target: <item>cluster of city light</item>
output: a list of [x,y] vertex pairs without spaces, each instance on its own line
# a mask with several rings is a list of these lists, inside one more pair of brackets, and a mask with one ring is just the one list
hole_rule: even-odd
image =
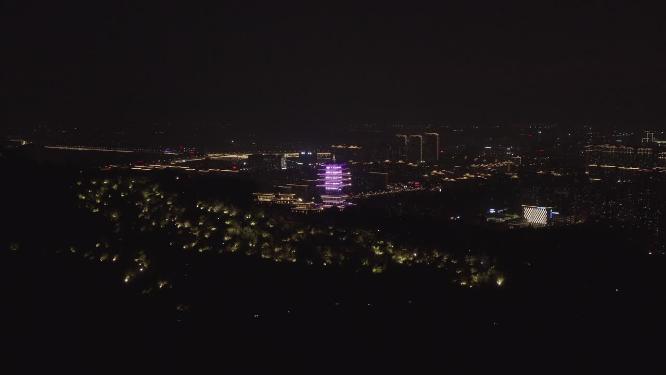
[[392,195],[404,193],[409,192],[419,192],[427,190],[423,186],[403,183],[395,183],[391,184],[388,184],[384,190],[362,192],[352,195],[348,199],[353,200],[376,197],[379,196]]
[[[141,171],[170,170],[176,170],[188,172],[211,173],[237,173],[240,171],[234,169],[207,168],[203,169],[171,164],[136,164],[128,168],[135,171]],[[118,169],[124,169],[128,167],[122,166],[112,165],[114,166],[108,166],[105,170]],[[173,162],[181,162],[192,161],[188,160],[184,161],[181,160]]]
[[55,145],[50,146],[44,146],[44,148],[49,149],[63,150],[74,151],[88,151],[105,152],[128,153],[132,153],[136,151],[125,149],[113,148],[105,147],[83,146],[75,146]]
[[154,265],[164,251],[141,249],[133,243],[122,242],[121,238],[133,238],[137,235],[156,235],[175,250],[197,253],[217,252],[239,253],[279,262],[298,262],[325,267],[338,266],[366,268],[374,273],[383,272],[392,265],[403,266],[422,264],[449,271],[453,282],[465,287],[496,283],[500,275],[495,266],[488,258],[469,255],[461,259],[441,249],[422,249],[396,244],[377,231],[313,225],[282,217],[270,216],[258,209],[243,210],[223,202],[201,201],[189,205],[178,195],[167,192],[147,178],[117,178],[113,179],[93,180],[78,183],[78,195],[84,205],[92,214],[100,215],[109,221],[111,233],[100,234],[105,238],[117,239],[100,241],[100,245],[84,252],[92,260],[115,263],[124,268],[122,283],[131,284],[141,279],[148,280],[146,291],[154,291],[174,284],[164,276],[167,272]]
[[[44,148],[47,149],[59,150],[72,151],[88,151],[101,152],[124,153],[147,153],[169,155],[176,155],[177,153],[170,150],[161,150],[142,148],[123,148],[103,146],[95,146],[73,145],[59,145],[45,145]],[[23,141],[22,145],[28,144],[28,141],[22,140]]]
[[472,163],[469,167],[473,169],[481,169],[489,171],[506,170],[518,166],[515,162],[510,160],[506,161],[499,161],[487,163]]
[[304,201],[301,197],[297,197],[295,193],[276,193],[270,192],[268,193],[253,193],[256,202],[260,204],[289,206],[293,212],[304,213],[314,213],[323,211],[324,207],[320,204],[310,201]]

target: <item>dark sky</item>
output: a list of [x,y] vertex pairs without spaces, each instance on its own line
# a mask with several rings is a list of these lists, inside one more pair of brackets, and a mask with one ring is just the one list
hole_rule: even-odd
[[2,44],[0,97],[6,124],[46,121],[83,126],[171,121],[182,124],[231,121],[258,128],[288,124],[299,126],[357,121],[385,122],[402,121],[501,122],[548,121],[660,127],[666,120],[665,30],[662,9],[643,7],[635,2],[595,1],[482,1],[438,2],[425,5],[410,1],[375,3],[319,1],[297,4],[275,1],[267,2],[183,1],[178,4],[165,1],[41,1],[4,1],[0,25]]

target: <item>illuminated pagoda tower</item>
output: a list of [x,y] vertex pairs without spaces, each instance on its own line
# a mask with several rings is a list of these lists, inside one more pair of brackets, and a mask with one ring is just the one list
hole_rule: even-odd
[[342,208],[349,204],[346,200],[348,197],[345,192],[351,185],[351,174],[349,170],[344,164],[334,163],[328,163],[321,166],[318,175],[319,187],[323,187],[324,191],[321,195],[322,205],[325,208],[335,207]]

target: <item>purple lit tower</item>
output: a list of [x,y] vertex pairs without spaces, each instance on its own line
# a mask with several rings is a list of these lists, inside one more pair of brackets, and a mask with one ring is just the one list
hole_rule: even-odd
[[345,201],[348,197],[345,193],[346,189],[351,186],[351,174],[348,168],[343,164],[330,163],[322,165],[318,174],[319,187],[323,187],[324,191],[321,195],[323,207],[327,208],[332,207],[336,207],[341,208],[349,204]]

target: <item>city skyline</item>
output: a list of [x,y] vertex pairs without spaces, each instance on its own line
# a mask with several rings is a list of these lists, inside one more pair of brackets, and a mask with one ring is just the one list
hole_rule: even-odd
[[161,372],[417,374],[448,373],[664,373],[665,296],[666,242],[666,28],[661,5],[615,0],[576,1],[300,2],[223,1],[179,2],[8,0],[1,5],[0,40],[4,52],[0,61],[0,206],[5,217],[0,235],[0,260],[9,366],[23,373]]

